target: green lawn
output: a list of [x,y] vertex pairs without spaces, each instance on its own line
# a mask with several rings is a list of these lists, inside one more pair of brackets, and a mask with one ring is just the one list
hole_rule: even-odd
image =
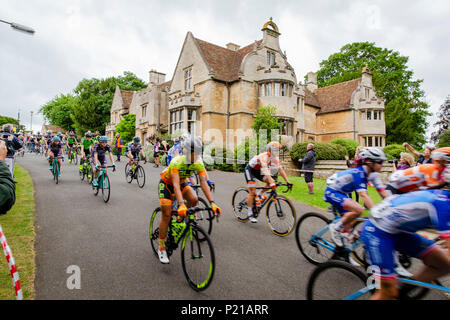
[[[314,195],[305,194],[309,191],[305,182],[304,177],[295,177],[289,176],[289,181],[295,185],[292,192],[285,194],[290,198],[303,203],[320,208],[325,210],[329,205],[328,203],[323,200],[324,195],[324,191],[326,187],[326,180],[314,178]],[[378,203],[382,200],[375,188],[369,186],[368,191],[371,198],[375,203]]]
[[[34,201],[33,186],[31,178],[27,171],[16,164],[15,171],[15,180],[18,182],[16,186],[16,202],[12,209],[6,215],[0,216],[0,222],[16,263],[19,275],[24,300],[25,299],[34,299],[35,254],[34,251],[34,240],[35,236],[34,229]],[[9,270],[7,262],[2,249],[0,260],[0,300],[15,299],[15,292],[12,283],[12,279]]]

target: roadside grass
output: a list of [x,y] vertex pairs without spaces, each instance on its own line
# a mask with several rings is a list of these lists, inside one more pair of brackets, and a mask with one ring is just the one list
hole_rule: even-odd
[[[323,199],[324,195],[324,191],[326,187],[326,180],[314,178],[314,195],[306,194],[309,191],[305,182],[304,177],[300,177],[288,176],[289,180],[294,186],[292,192],[285,194],[290,198],[297,201],[325,210],[331,205],[324,200]],[[376,205],[378,203],[383,199],[379,195],[375,188],[369,186],[368,191],[369,195]]]
[[[0,216],[0,222],[16,263],[23,295],[23,299],[32,300],[35,295],[34,289],[35,267],[35,263],[34,240],[35,236],[34,227],[34,207],[35,209],[33,186],[31,178],[27,171],[16,164],[15,169],[15,179],[18,183],[16,185],[16,202],[12,209],[6,215]],[[15,300],[15,293],[9,269],[3,250],[1,250],[0,265],[0,300]]]

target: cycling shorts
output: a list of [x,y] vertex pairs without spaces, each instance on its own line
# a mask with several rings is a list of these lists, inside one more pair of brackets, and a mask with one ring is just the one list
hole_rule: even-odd
[[344,205],[347,200],[352,198],[350,196],[337,191],[329,187],[327,187],[324,192],[325,200],[329,203],[335,208],[336,208],[339,214],[341,215],[349,211],[344,209]]
[[[158,187],[158,192],[161,206],[171,206],[173,202],[172,201],[172,200],[175,196],[174,186],[170,184],[168,184],[162,180],[160,180]],[[189,190],[193,189],[189,186],[187,182],[184,182],[180,184],[180,188],[182,193],[183,194]]]
[[250,187],[256,187],[256,180],[261,180],[259,181],[265,182],[265,176],[262,174],[260,169],[255,169],[247,165],[245,168],[244,172],[245,178],[247,182],[247,186]]
[[406,233],[390,234],[378,228],[370,221],[366,221],[363,226],[362,239],[364,243],[374,275],[381,280],[394,280],[398,277],[395,271],[395,264],[394,255],[395,251],[402,253],[414,258],[423,259],[431,252],[439,248],[435,242],[416,233]]

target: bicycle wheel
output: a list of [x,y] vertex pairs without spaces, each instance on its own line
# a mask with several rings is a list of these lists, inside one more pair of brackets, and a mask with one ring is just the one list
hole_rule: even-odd
[[136,179],[139,187],[142,188],[144,187],[145,183],[145,172],[143,167],[142,166],[138,166],[136,173]]
[[87,171],[87,180],[88,184],[92,184],[92,182],[94,175],[92,167],[89,164]]
[[109,201],[110,197],[110,182],[109,178],[107,174],[103,174],[102,183],[101,190],[102,188],[102,196],[105,203],[106,203]]
[[160,206],[154,210],[152,215],[150,219],[149,230],[148,229],[149,239],[152,248],[155,255],[158,256],[158,254],[157,250],[159,250],[159,226],[161,221],[162,215]]
[[125,167],[125,177],[127,178],[129,170],[131,167],[128,162]]
[[74,154],[73,161],[76,166],[78,163],[78,156],[76,152]]
[[[333,261],[331,262],[323,263],[316,268],[311,275],[308,282],[306,296],[308,300],[341,300],[345,299],[354,300],[368,300],[374,291],[366,289],[369,281],[369,277],[359,269],[343,261]],[[364,290],[359,294],[354,294],[362,289]]]
[[59,165],[57,161],[54,165],[54,175],[55,183],[58,184],[59,182],[59,174],[60,170],[59,169]]
[[83,167],[82,167],[81,171],[79,168],[79,176],[81,181],[85,180],[84,179],[86,174]]
[[195,225],[191,225],[185,235],[182,241],[181,254],[181,258],[183,271],[190,287],[196,291],[204,291],[212,282],[215,270],[215,257],[212,243],[206,232],[200,227]]
[[[365,268],[369,267],[370,264],[368,259],[368,255],[365,249],[363,242],[360,240],[358,245],[354,248],[353,249],[351,255],[353,259],[363,267]],[[353,225],[352,229],[352,233],[357,236],[359,237],[360,235],[360,231],[364,224],[363,221],[358,221]]]
[[126,171],[126,180],[129,184],[130,183],[133,181],[135,174],[133,174],[132,169],[132,167],[127,164],[128,170],[129,171]]
[[311,263],[315,265],[328,261],[334,255],[334,243],[331,237],[328,226],[331,221],[320,213],[310,212],[303,215],[298,222],[296,227],[295,236],[298,247],[303,256]]
[[282,195],[277,195],[276,199],[270,200],[266,208],[266,217],[267,223],[269,227],[273,233],[279,236],[284,237],[290,234],[293,230],[295,226],[296,220],[296,212],[294,207],[288,198]]
[[198,197],[198,201],[197,206],[199,208],[205,209],[201,211],[197,211],[195,215],[195,222],[205,230],[209,235],[211,234],[214,216],[214,214],[212,210],[208,204],[207,201],[200,197]]
[[232,206],[234,214],[237,220],[241,222],[246,222],[249,220],[248,217],[248,211],[247,200],[249,192],[246,188],[242,187],[237,189],[236,189],[232,197]]
[[[93,189],[94,195],[97,196],[99,192],[99,187],[100,177],[101,173],[100,172],[97,178],[97,186],[95,186],[92,184],[91,184]],[[94,179],[94,175],[92,173],[92,180]]]

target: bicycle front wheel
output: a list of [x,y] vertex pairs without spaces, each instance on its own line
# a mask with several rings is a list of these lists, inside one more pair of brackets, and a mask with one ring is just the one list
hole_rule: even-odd
[[149,229],[148,231],[150,244],[156,256],[158,255],[157,249],[158,251],[159,249],[159,226],[161,221],[162,215],[160,206],[154,210],[152,215],[150,219]]
[[106,203],[109,201],[110,197],[110,181],[108,175],[104,174],[102,181],[102,196],[105,203]]
[[311,263],[316,265],[328,261],[334,254],[335,246],[330,233],[329,228],[330,220],[321,214],[313,212],[310,212],[303,215],[300,219],[296,227],[295,236],[298,247],[303,256]]
[[212,282],[215,270],[215,257],[212,243],[207,233],[200,227],[195,225],[191,225],[185,235],[182,241],[181,256],[183,272],[191,288],[196,291],[202,291],[208,288],[208,287]]
[[145,172],[143,167],[141,166],[140,165],[137,169],[136,175],[136,179],[139,187],[142,188],[144,187],[146,178],[145,176]]
[[212,210],[204,198],[198,197],[198,200],[197,207],[204,209],[201,211],[197,211],[195,214],[195,220],[198,225],[200,225],[210,236],[212,229],[212,223],[214,218],[214,214]]
[[368,300],[371,296],[374,290],[369,290],[368,286],[373,281],[369,281],[368,275],[348,263],[341,261],[332,261],[320,265],[314,270],[309,279],[307,286],[306,296],[308,300]]
[[237,220],[241,222],[246,222],[249,220],[248,215],[248,211],[247,200],[249,192],[246,188],[242,187],[237,189],[236,189],[232,197],[232,206],[234,214]]
[[282,195],[277,195],[277,197],[269,202],[266,209],[266,217],[267,223],[272,232],[278,236],[284,237],[290,234],[293,230],[295,226],[296,220],[296,212],[294,207],[288,198]]

